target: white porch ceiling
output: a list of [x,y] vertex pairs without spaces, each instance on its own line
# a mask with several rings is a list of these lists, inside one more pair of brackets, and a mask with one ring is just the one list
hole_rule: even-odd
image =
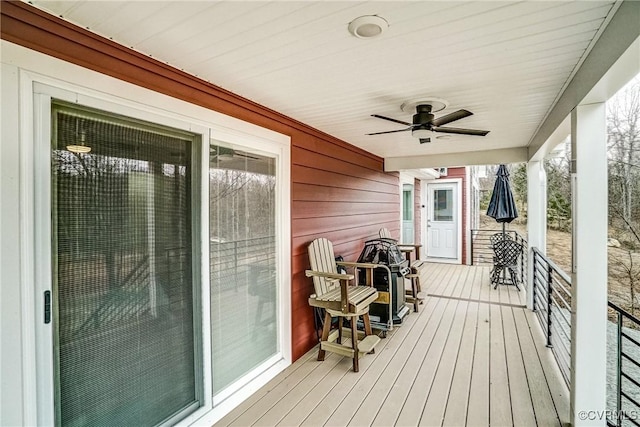
[[[452,155],[472,152],[526,147],[618,6],[615,1],[474,1],[470,2],[448,1],[361,2],[341,1],[173,1],[31,1],[35,6],[199,77],[387,159],[400,156]],[[464,108],[475,114],[448,126],[490,130],[486,137],[455,135],[423,145],[408,132],[366,137],[366,133],[402,129],[401,125],[370,117],[378,114],[410,122],[412,115],[401,111],[399,106],[405,101],[432,97],[445,98],[450,105],[436,117]],[[355,38],[347,31],[348,23],[360,15],[382,15],[391,25],[381,37],[367,40]]]

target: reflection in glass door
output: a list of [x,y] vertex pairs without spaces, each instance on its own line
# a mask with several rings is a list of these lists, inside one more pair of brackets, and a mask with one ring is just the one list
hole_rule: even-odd
[[213,386],[214,396],[225,390],[233,389],[246,376],[278,353],[278,316],[276,268],[276,194],[276,158],[215,144],[210,147],[209,181],[210,199],[210,260]]
[[52,236],[55,416],[57,425],[159,425],[198,406],[199,385],[194,336],[194,287],[192,269],[192,157],[194,135],[74,106],[54,103],[52,117]]

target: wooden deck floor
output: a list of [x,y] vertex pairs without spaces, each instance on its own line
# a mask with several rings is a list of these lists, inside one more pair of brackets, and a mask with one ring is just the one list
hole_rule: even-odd
[[331,426],[417,426],[555,426],[568,424],[569,394],[533,314],[524,308],[524,292],[518,292],[513,286],[489,287],[489,268],[429,263],[423,270],[423,289],[428,295],[418,313],[411,313],[402,324],[380,342],[374,355],[366,355],[360,361],[360,373],[351,372],[351,360],[329,353],[324,362],[316,362],[317,348],[310,351],[226,416],[215,425],[266,426],[326,425]]

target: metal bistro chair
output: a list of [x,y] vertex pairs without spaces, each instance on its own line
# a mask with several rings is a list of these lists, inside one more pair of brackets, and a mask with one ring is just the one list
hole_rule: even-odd
[[[491,249],[494,249],[497,243],[502,241],[505,240],[513,240],[510,234],[504,233],[497,233],[490,236],[490,245]],[[498,262],[496,257],[494,254],[493,259],[493,267],[490,273],[490,274],[492,278],[496,267],[495,267]],[[494,252],[495,254],[495,249]]]
[[[512,284],[519,290],[518,282],[518,278],[516,270],[518,266],[518,259],[523,250],[523,245],[510,239],[499,241],[493,245],[494,255],[494,267],[491,273],[491,283],[495,285],[494,290],[501,282],[501,276],[508,271],[510,275]],[[506,273],[505,276],[502,280],[502,284],[506,284]]]

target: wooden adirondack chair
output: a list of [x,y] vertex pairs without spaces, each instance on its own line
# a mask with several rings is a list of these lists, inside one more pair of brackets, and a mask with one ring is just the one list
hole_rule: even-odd
[[[372,334],[369,316],[369,305],[379,297],[376,289],[370,285],[362,286],[349,285],[349,281],[354,280],[354,274],[338,274],[332,243],[323,237],[313,241],[308,248],[311,269],[306,271],[306,276],[313,278],[315,293],[310,296],[309,304],[314,307],[325,308],[324,322],[318,356],[319,361],[323,361],[327,350],[353,359],[353,370],[357,373],[359,369],[358,362],[360,355],[373,352],[381,338]],[[345,317],[350,319],[350,342],[343,345],[343,321]],[[346,262],[339,262],[339,264],[348,267],[373,269],[378,267],[378,264],[369,264]],[[364,335],[361,337],[357,329],[357,318],[361,316],[364,324]],[[338,317],[338,330],[331,331],[332,317]]]
[[[419,269],[422,267],[423,263],[420,259],[420,249],[422,245],[418,244],[402,244],[392,237],[390,231],[385,226],[379,230],[379,236],[382,238],[390,239],[395,241],[400,251],[403,252],[410,263],[411,273],[404,276],[411,281],[411,291],[405,294],[406,301],[413,303],[414,308],[414,312],[418,312],[419,303],[420,305],[425,297],[421,294],[420,275]],[[411,262],[411,252],[415,252],[415,261]]]

